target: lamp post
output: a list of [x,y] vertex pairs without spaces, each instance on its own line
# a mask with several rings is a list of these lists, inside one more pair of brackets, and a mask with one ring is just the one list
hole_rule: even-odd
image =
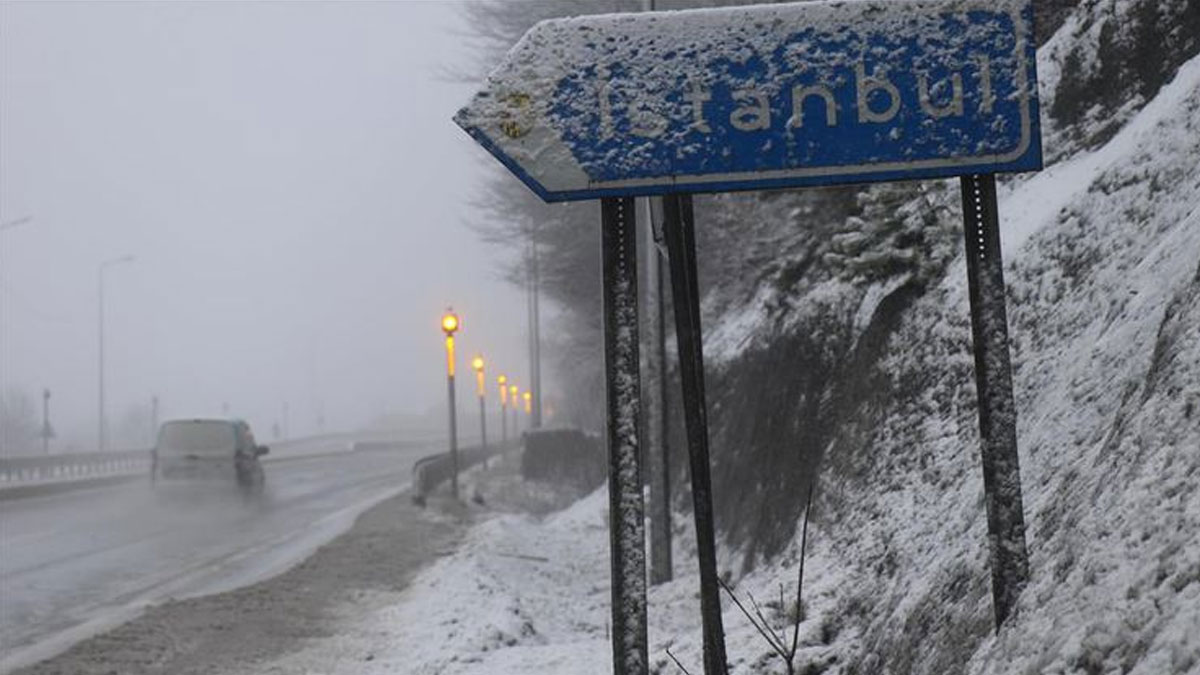
[[502,435],[502,443],[507,444],[507,405],[508,397],[507,376],[501,374],[497,379],[499,387],[501,411]]
[[539,428],[542,423],[540,387],[541,383],[539,298],[540,294],[540,281],[538,235],[538,229],[535,225],[530,232],[529,251],[529,285],[528,292],[530,367],[530,386],[528,390],[538,395],[533,399],[528,428]]
[[156,444],[158,432],[159,406],[159,399],[157,395],[153,395],[151,399],[151,413],[150,436],[150,440],[149,445],[153,447]]
[[448,399],[449,440],[452,469],[451,485],[453,498],[458,499],[458,459],[456,417],[454,333],[460,328],[459,318],[449,307],[441,320],[441,327],[446,336]]
[[486,458],[488,449],[486,427],[485,386],[484,360],[481,355],[476,355],[472,361],[472,366],[476,373],[477,383],[477,392],[479,401],[481,432],[481,445],[486,464]]
[[510,406],[509,406],[513,413],[513,432],[515,437],[519,432],[519,422],[518,418],[519,398],[518,394],[519,390],[518,385],[512,384],[509,388],[509,394]]
[[[3,272],[5,265],[3,258],[3,237],[0,237],[0,448],[6,448],[8,437],[8,427],[4,419],[6,410],[5,401],[6,396],[4,371],[5,361],[4,339],[5,335],[5,323],[3,310],[4,302],[4,289]],[[30,222],[33,218],[29,215],[0,223],[0,233]]]
[[135,257],[129,254],[103,261],[98,268],[98,369],[99,373],[98,382],[98,448],[102,453],[107,447],[107,429],[105,399],[105,272],[116,265],[133,262]]
[[49,452],[49,442],[53,434],[49,419],[49,403],[51,396],[49,388],[43,390],[43,417],[41,433],[43,454],[48,456]]
[[526,428],[531,430],[537,427],[537,421],[532,404],[533,396],[533,392],[527,389],[522,395],[524,403],[524,409],[527,416],[527,421]]

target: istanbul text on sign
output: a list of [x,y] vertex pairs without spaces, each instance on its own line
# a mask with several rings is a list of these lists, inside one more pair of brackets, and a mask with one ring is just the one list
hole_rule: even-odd
[[553,201],[617,195],[718,191],[1034,170],[1041,167],[1031,6],[1027,0],[853,0],[672,12],[598,16],[546,21],[534,27],[489,78],[486,86],[455,120],[545,199]]

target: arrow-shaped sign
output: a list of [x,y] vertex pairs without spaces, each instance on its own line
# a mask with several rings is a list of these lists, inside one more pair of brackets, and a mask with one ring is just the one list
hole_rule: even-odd
[[1032,13],[1030,0],[854,0],[669,12],[591,16],[539,22],[524,36],[455,120],[546,201],[681,192],[707,192],[1033,170],[1041,168]]

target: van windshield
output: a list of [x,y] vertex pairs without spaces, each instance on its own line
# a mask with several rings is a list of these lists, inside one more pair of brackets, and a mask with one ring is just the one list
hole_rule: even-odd
[[168,455],[194,455],[206,457],[231,457],[235,451],[236,440],[233,426],[227,422],[215,421],[194,421],[169,423],[163,426],[159,436],[158,449],[160,453]]

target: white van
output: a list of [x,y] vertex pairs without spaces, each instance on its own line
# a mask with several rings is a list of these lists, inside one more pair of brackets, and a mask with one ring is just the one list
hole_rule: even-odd
[[267,446],[257,445],[248,424],[241,420],[209,419],[170,420],[161,426],[152,456],[152,481],[222,482],[239,487],[245,493],[256,493],[261,491],[266,478],[258,458],[269,453]]

